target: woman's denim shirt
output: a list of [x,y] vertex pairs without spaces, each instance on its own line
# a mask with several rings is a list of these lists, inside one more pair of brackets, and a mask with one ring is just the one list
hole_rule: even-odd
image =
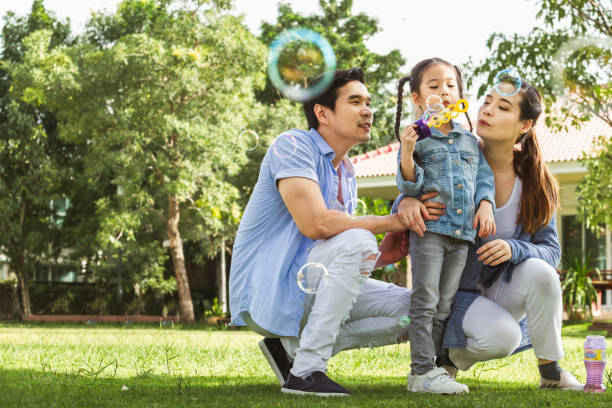
[[446,213],[437,220],[425,221],[427,230],[456,238],[473,242],[476,235],[473,225],[476,207],[483,199],[490,201],[494,209],[494,176],[479,146],[476,137],[453,120],[451,130],[447,136],[436,128],[432,128],[432,136],[417,142],[415,148],[416,157],[415,164],[416,182],[404,181],[401,170],[401,148],[398,154],[398,169],[396,179],[400,192],[405,195],[415,197],[427,192],[437,191],[439,195],[432,200],[446,203]]

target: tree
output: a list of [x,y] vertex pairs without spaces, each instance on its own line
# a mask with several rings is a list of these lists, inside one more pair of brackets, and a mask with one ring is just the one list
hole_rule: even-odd
[[[371,141],[352,148],[355,154],[362,153],[377,148],[395,139],[393,131],[394,127],[396,97],[395,92],[399,70],[406,63],[399,50],[395,49],[384,55],[371,52],[364,42],[380,30],[379,24],[377,20],[362,13],[356,15],[352,13],[353,0],[319,0],[321,14],[305,16],[298,14],[287,4],[279,4],[278,9],[279,15],[276,24],[263,23],[260,39],[269,46],[277,35],[283,31],[292,28],[303,27],[316,31],[328,40],[334,51],[338,62],[337,69],[346,69],[358,66],[362,68],[366,74],[366,84],[373,99],[374,122]],[[268,79],[265,89],[258,95],[258,99],[266,104],[273,104],[282,97]]]
[[522,76],[528,79],[542,94],[547,115],[546,121],[547,125],[556,128],[563,128],[569,120],[573,126],[579,126],[581,122],[587,121],[593,116],[598,116],[612,127],[612,88],[608,84],[612,60],[612,44],[609,40],[612,35],[612,8],[596,0],[542,0],[537,16],[544,24],[544,28],[536,27],[527,36],[492,33],[486,44],[493,54],[474,67],[472,81],[479,76],[483,76],[487,79],[478,89],[478,96],[482,96],[492,84],[497,71],[510,66],[518,67]]
[[24,57],[23,41],[30,33],[43,29],[48,30],[49,50],[71,42],[69,24],[58,20],[43,7],[42,0],[34,0],[30,14],[24,17],[18,17],[10,11],[5,17],[2,32],[3,45],[0,70],[0,219],[3,232],[0,236],[0,249],[10,260],[10,266],[17,276],[20,308],[23,320],[31,314],[28,278],[28,274],[40,258],[51,255],[57,236],[54,220],[55,211],[51,204],[52,197],[61,197],[61,186],[66,175],[61,169],[61,164],[69,159],[73,147],[57,138],[58,121],[44,103],[26,104],[14,93],[15,81],[8,66],[22,62]]
[[[612,73],[612,9],[609,2],[594,0],[542,0],[537,15],[544,27],[536,27],[526,36],[495,33],[490,36],[487,43],[492,55],[479,63],[471,80],[480,75],[486,77],[486,82],[479,88],[478,95],[482,96],[492,84],[496,74],[500,69],[510,66],[518,66],[522,75],[541,91],[546,113],[546,124],[553,129],[567,128],[567,124],[576,127],[596,116],[612,127],[612,87],[610,82]],[[597,142],[597,152],[593,155],[586,155],[583,160],[589,171],[578,186],[579,214],[591,229],[598,229],[601,222],[611,223],[612,196],[609,192],[612,167],[612,138],[610,131]]]
[[181,320],[188,323],[195,320],[185,265],[183,237],[203,242],[224,228],[219,219],[238,219],[241,211],[237,203],[238,191],[226,180],[238,171],[247,158],[243,143],[236,137],[240,129],[247,127],[251,111],[245,108],[256,104],[252,89],[263,82],[264,47],[248,31],[238,18],[227,13],[227,1],[187,1],[179,3],[166,0],[124,0],[113,15],[96,14],[88,24],[87,40],[73,46],[54,49],[49,47],[50,31],[39,31],[27,38],[24,62],[12,66],[12,72],[19,85],[17,91],[29,104],[46,103],[62,121],[60,135],[64,140],[87,145],[87,177],[93,177],[105,169],[111,169],[114,183],[122,193],[121,204],[115,206],[107,196],[96,202],[97,210],[105,215],[98,235],[100,241],[118,247],[135,239],[144,219],[152,217],[164,223],[178,289]]

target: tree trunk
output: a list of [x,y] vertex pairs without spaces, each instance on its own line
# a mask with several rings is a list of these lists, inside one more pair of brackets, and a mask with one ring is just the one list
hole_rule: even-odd
[[21,314],[21,320],[25,321],[27,317],[31,314],[30,300],[27,274],[25,270],[25,265],[23,253],[21,253],[16,256],[15,262],[13,264],[13,268],[17,276],[18,282],[18,296]]
[[[23,247],[15,245],[12,252],[14,256],[13,261],[13,268],[17,276],[18,282],[18,296],[21,313],[21,320],[25,321],[28,316],[31,315],[30,299],[27,272],[25,270],[25,253]],[[23,244],[24,240],[24,229],[26,213],[28,207],[25,195],[23,192],[21,199],[19,218],[20,218],[20,244]]]
[[173,263],[178,289],[180,313],[180,321],[186,323],[195,323],[194,311],[185,264],[182,239],[179,230],[179,222],[180,218],[179,203],[175,195],[168,195],[169,203],[169,212],[167,222],[167,230]]
[[227,283],[226,266],[226,262],[225,239],[221,237],[220,263],[218,278],[218,298],[222,313],[225,315],[227,314]]

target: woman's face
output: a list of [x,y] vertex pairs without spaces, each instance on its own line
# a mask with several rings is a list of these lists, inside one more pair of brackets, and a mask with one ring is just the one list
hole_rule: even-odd
[[503,96],[494,90],[490,90],[478,112],[478,121],[476,129],[476,133],[485,141],[498,141],[496,142],[510,141],[514,144],[521,135],[528,131],[532,124],[532,120],[520,120],[520,109],[519,104],[521,99],[520,92],[512,96]]

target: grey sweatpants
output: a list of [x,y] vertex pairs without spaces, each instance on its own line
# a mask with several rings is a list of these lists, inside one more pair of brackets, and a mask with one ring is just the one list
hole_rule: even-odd
[[467,257],[469,242],[433,232],[425,232],[422,238],[411,231],[410,236],[410,256],[412,267],[413,290],[410,305],[410,319],[409,333],[411,348],[411,373],[421,375],[426,373],[435,368],[435,357],[440,351],[446,320],[450,314],[452,301],[457,290]]

